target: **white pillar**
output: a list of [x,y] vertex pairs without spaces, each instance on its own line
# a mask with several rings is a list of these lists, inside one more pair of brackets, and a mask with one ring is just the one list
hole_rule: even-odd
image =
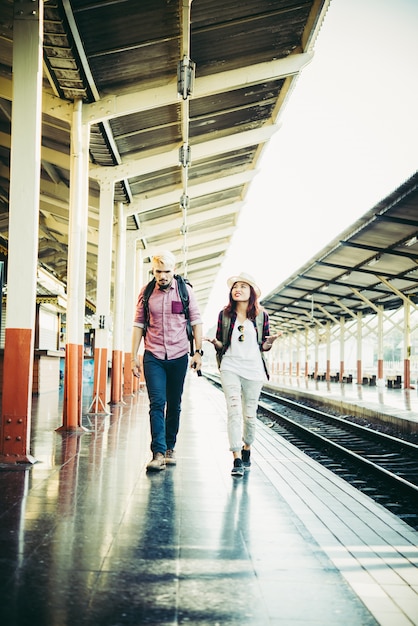
[[409,300],[404,300],[404,348],[403,352],[404,358],[404,368],[403,385],[404,389],[410,389],[410,369],[411,347],[411,337],[410,304]]
[[114,404],[121,402],[122,398],[123,363],[124,313],[125,282],[126,244],[126,221],[123,203],[118,203],[117,212],[117,241],[115,271],[114,300],[113,348],[112,357],[111,398],[111,403]]
[[36,304],[39,208],[41,156],[43,19],[43,2],[35,0],[32,4],[14,2],[13,41],[13,98],[11,136],[7,296],[3,374],[2,419],[2,440],[0,446],[0,457],[3,462],[34,462],[29,453],[32,391],[35,312]]
[[107,349],[109,342],[109,333],[111,310],[110,300],[111,292],[112,259],[113,243],[114,188],[114,181],[100,182],[99,219],[98,248],[97,273],[97,282],[96,315],[99,328],[95,330],[95,347]]
[[384,338],[383,317],[384,311],[382,306],[379,306],[377,314],[377,385],[380,387],[384,387],[384,375],[383,368],[384,358],[383,360],[384,352]]
[[340,368],[339,366],[340,372],[340,382],[344,381],[343,380],[345,367],[345,319],[342,315],[340,318]]
[[78,100],[74,105],[71,129],[70,199],[69,214],[68,259],[67,280],[66,348],[65,376],[64,385],[63,426],[58,430],[77,430],[81,428],[83,351],[84,351],[84,335],[86,264],[87,244],[88,206],[88,158],[89,126],[82,123],[82,101]]
[[363,327],[362,320],[362,313],[358,311],[357,316],[357,375],[356,373],[357,379],[357,384],[362,384],[362,374],[363,376],[362,367],[362,325]]
[[126,220],[124,212],[124,205],[120,202],[117,206],[117,241],[115,271],[114,302],[114,320],[113,343],[113,349],[122,352],[124,348],[124,335],[123,331],[124,325],[125,280],[126,258]]
[[107,388],[108,352],[111,323],[111,306],[110,302],[111,292],[113,236],[114,190],[114,181],[100,181],[99,216],[98,250],[97,271],[97,284],[95,326],[94,363],[94,394],[90,409],[93,413],[107,413]]

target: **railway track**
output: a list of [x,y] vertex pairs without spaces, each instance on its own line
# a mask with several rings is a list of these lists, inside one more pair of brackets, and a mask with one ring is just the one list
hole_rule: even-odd
[[[311,457],[393,512],[418,531],[418,446],[414,444],[351,422],[346,417],[336,416],[263,390],[259,404],[258,418],[276,433],[290,442]],[[220,385],[219,376],[207,376],[214,384]]]

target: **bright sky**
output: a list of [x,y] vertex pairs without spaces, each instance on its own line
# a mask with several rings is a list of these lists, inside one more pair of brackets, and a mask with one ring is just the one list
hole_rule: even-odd
[[231,245],[217,278],[204,314],[204,332],[215,325],[218,313],[228,300],[227,278],[242,271],[252,274],[265,296],[314,256],[331,240],[410,177],[418,168],[418,0],[331,0],[330,7],[316,42],[313,61],[304,68],[278,122],[280,127],[266,147],[258,164],[258,172],[250,187]]

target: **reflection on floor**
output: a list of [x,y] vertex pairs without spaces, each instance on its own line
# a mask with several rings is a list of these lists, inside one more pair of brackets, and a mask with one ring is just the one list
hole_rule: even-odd
[[[47,394],[34,399],[31,455],[38,461],[30,470],[5,468],[0,471],[1,514],[0,519],[0,621],[7,626],[107,626],[151,624],[162,626],[175,624],[268,626],[276,624],[371,625],[376,623],[287,506],[275,488],[255,464],[242,480],[230,477],[231,455],[227,448],[224,399],[206,380],[188,377],[183,405],[181,432],[177,448],[178,465],[157,474],[146,474],[145,466],[150,457],[147,395],[140,392],[106,414],[84,416],[84,425],[91,431],[80,435],[56,433],[61,423],[60,394]],[[87,388],[84,406],[92,399]]]

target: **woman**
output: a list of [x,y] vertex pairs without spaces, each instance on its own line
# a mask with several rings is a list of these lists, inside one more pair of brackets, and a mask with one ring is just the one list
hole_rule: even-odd
[[260,290],[252,277],[244,273],[228,279],[227,283],[230,290],[229,303],[219,314],[216,338],[207,340],[213,344],[217,352],[221,381],[227,404],[228,430],[229,445],[233,455],[233,466],[231,474],[239,477],[244,475],[244,470],[250,467],[251,446],[255,438],[257,405],[263,384],[268,380],[267,366],[262,354],[270,349],[278,335],[269,335],[269,316],[259,305]]

